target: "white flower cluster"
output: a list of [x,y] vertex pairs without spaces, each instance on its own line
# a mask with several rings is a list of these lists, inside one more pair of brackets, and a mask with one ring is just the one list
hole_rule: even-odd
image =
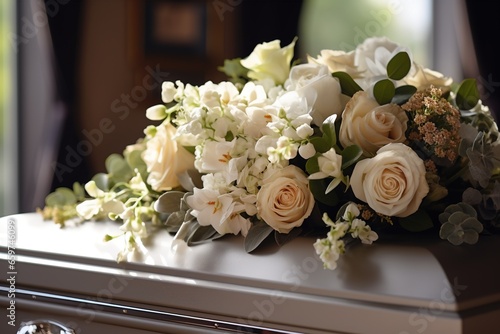
[[363,244],[370,244],[378,239],[377,233],[371,230],[370,226],[363,220],[358,218],[360,211],[356,205],[357,204],[349,203],[346,208],[343,216],[335,222],[333,222],[326,212],[323,216],[324,223],[331,227],[326,238],[319,239],[314,243],[314,247],[321,260],[323,261],[325,268],[333,270],[337,267],[337,262],[341,254],[345,253],[345,240],[349,233],[351,238],[359,238]]
[[194,166],[202,175],[203,185],[202,189],[194,189],[194,195],[188,198],[188,203],[201,225],[211,225],[221,234],[232,233],[245,235],[250,227],[250,222],[247,217],[264,214],[257,209],[257,195],[265,178],[289,165],[289,161],[299,155],[306,159],[315,154],[314,146],[307,140],[313,135],[311,108],[306,98],[294,91],[288,91],[270,81],[246,83],[240,90],[231,82],[224,82],[217,84],[210,82],[198,87],[188,85],[178,82],[164,82],[162,95],[164,103],[177,102],[175,106],[168,110],[166,114],[175,112],[175,119],[167,120],[175,123],[177,127],[175,138],[180,145],[195,148],[195,157]]

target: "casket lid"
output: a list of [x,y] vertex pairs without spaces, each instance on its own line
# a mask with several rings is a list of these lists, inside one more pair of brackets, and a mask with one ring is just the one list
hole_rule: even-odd
[[[111,221],[68,224],[64,229],[33,212],[1,218],[0,226],[15,225],[15,243],[18,266],[37,266],[38,274],[33,278],[20,270],[17,279],[18,284],[54,291],[94,295],[103,289],[112,277],[128,277],[127,288],[117,294],[113,299],[153,305],[222,315],[230,318],[300,328],[333,328],[347,332],[362,332],[371,319],[381,326],[380,316],[391,316],[392,329],[408,328],[406,332],[423,328],[419,319],[426,319],[425,328],[454,328],[459,332],[464,332],[464,319],[480,314],[499,314],[500,290],[500,238],[496,236],[483,236],[475,246],[454,246],[447,242],[425,235],[420,238],[399,236],[379,240],[372,245],[353,244],[339,261],[336,271],[325,270],[313,249],[314,238],[300,237],[280,247],[269,245],[251,254],[244,252],[243,237],[230,236],[175,252],[171,250],[172,236],[162,229],[151,237],[143,252],[126,262],[116,263],[116,254],[124,247],[121,238],[104,243],[103,236],[119,234],[119,224]],[[10,234],[0,233],[1,253],[6,253]],[[79,281],[75,282],[63,276],[78,272]],[[39,268],[51,268],[50,274],[45,272]],[[227,302],[219,305],[218,296]],[[365,321],[364,326],[355,322]],[[133,285],[141,288],[130,289]]]

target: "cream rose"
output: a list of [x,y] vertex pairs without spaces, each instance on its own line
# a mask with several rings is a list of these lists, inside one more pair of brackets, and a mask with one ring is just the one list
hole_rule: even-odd
[[357,67],[354,63],[354,58],[355,54],[354,51],[347,52],[338,50],[321,50],[320,55],[316,59],[308,56],[308,62],[326,65],[331,73],[337,72],[339,71],[348,73],[352,78],[357,78],[361,77],[361,74]]
[[359,199],[367,203],[372,209],[381,214],[389,216],[404,217],[408,216],[417,211],[423,199],[429,192],[429,187],[426,180],[426,172],[424,164],[421,158],[409,147],[400,143],[391,143],[380,149],[375,157],[363,160],[356,164],[350,179],[350,183],[355,196]]
[[359,146],[363,151],[365,156],[373,156],[378,149],[389,143],[403,143],[406,139],[405,133],[407,129],[408,118],[405,112],[400,106],[393,104],[380,105],[364,91],[358,91],[347,104],[343,113],[339,136],[340,143],[345,147],[355,144]]
[[419,90],[424,90],[432,86],[438,87],[445,91],[449,91],[451,85],[453,81],[452,78],[444,76],[442,73],[426,68],[414,63],[414,69],[408,76],[404,78],[406,84],[415,86]]
[[295,38],[288,46],[281,48],[279,39],[266,43],[258,44],[250,55],[246,58],[241,60],[241,65],[250,70],[248,76],[252,79],[259,80],[272,79],[276,85],[283,84],[287,78],[289,74],[291,62],[293,55],[295,43]]
[[257,195],[257,210],[260,217],[275,230],[281,233],[288,233],[292,228],[301,226],[304,221],[311,213],[315,203],[314,198],[309,189],[308,180],[304,172],[296,166],[290,165],[282,169],[278,170],[267,178],[263,180],[263,185]]
[[145,150],[142,154],[142,158],[147,166],[148,176],[147,181],[155,191],[159,191],[170,190],[180,185],[177,175],[189,169],[194,168],[194,155],[189,152],[177,143],[173,138],[176,132],[175,128],[171,123],[166,122],[157,127],[155,135],[147,141]]
[[327,66],[318,64],[301,64],[293,67],[290,72],[289,78],[285,85],[288,91],[295,90],[301,97],[305,97],[308,103],[308,105],[312,107],[311,116],[315,125],[320,126],[327,117],[333,114],[340,114],[345,106],[341,97],[341,89],[338,80],[331,75]]

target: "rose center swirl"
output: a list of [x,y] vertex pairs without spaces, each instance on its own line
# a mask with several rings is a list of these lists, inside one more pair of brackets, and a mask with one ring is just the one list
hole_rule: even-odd
[[286,186],[280,190],[278,195],[276,198],[275,207],[278,209],[287,209],[294,206],[294,204],[296,204],[298,197],[298,195],[300,192],[296,185],[291,184]]
[[380,176],[377,180],[376,190],[377,190],[380,199],[388,201],[391,201],[395,199],[399,199],[403,194],[407,186],[407,181],[404,172],[397,166],[391,166],[383,170]]

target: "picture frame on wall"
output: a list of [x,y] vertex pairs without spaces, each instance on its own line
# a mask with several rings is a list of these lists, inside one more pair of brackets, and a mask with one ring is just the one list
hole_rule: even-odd
[[[201,84],[208,80],[218,81],[226,79],[224,74],[217,69],[224,64],[224,60],[235,57],[237,23],[241,15],[236,8],[221,18],[217,8],[212,0],[128,0],[127,45],[128,58],[138,85],[147,73],[146,68],[160,68],[162,73],[169,73],[164,79],[171,81],[181,80],[195,84]],[[152,92],[158,96],[160,92]]]
[[162,0],[144,1],[144,22],[148,22],[144,26],[143,46],[146,55],[165,54],[181,56],[204,57],[206,50],[206,39],[207,11],[205,2],[201,1],[182,1]]

